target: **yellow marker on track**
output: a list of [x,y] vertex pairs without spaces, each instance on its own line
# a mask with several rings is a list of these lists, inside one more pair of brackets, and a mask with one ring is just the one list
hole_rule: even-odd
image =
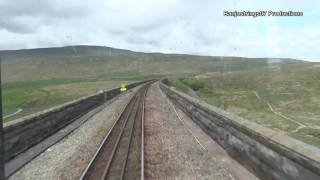
[[121,84],[120,87],[120,91],[123,92],[127,90],[126,85],[125,84]]

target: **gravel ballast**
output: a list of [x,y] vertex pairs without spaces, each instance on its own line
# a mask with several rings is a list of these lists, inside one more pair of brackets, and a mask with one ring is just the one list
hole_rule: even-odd
[[167,100],[161,93],[157,83],[151,86],[148,92],[146,102],[145,127],[145,179],[207,179],[226,180],[233,179],[227,171],[220,165],[216,159],[212,156],[203,148],[186,128],[176,115],[173,108],[169,105]]
[[121,111],[137,89],[138,87],[130,91],[117,97],[113,102],[107,102],[106,107],[92,117],[80,127],[74,131],[65,138],[45,151],[9,178],[10,180],[41,179],[51,180],[58,179],[78,179],[103,139],[119,115]]

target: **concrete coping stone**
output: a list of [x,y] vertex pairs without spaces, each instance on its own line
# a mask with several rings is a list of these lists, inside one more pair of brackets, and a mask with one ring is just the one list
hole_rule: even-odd
[[[93,98],[100,95],[107,94],[109,93],[107,92],[113,91],[118,89],[120,88],[113,88],[115,89],[105,90],[101,90],[97,92],[96,93],[81,97],[77,99],[69,101],[59,105],[54,106],[50,108],[22,117],[5,123],[3,125],[5,129],[10,129],[11,127],[18,126],[23,124],[27,124],[38,119],[41,119],[42,116],[45,116],[49,114],[57,112],[66,108],[66,107],[74,105],[79,103],[90,98]],[[144,83],[152,80],[146,80],[144,81],[136,82],[128,85],[128,87],[138,83]]]
[[283,132],[277,132],[268,128],[267,128],[231,113],[218,108],[207,103],[201,100],[197,99],[177,90],[173,87],[168,86],[162,82],[160,82],[161,85],[170,90],[181,97],[192,103],[194,106],[212,114],[216,115],[227,122],[232,126],[243,129],[245,134],[252,136],[261,137],[259,138],[255,138],[263,144],[269,143],[273,145],[272,150],[275,146],[279,149],[275,151],[286,151],[285,156],[290,156],[295,160],[306,162],[310,163],[317,168],[320,169],[320,149],[316,147],[290,137]]
[[109,91],[99,91],[99,92],[85,96],[79,98],[74,100],[69,101],[59,105],[54,106],[50,108],[22,117],[8,122],[4,123],[4,128],[6,129],[19,124],[26,123],[30,121],[33,121],[36,117],[41,118],[41,116],[44,116],[48,114],[49,113],[54,113],[63,109],[67,107],[67,106],[71,106],[79,103],[84,100],[88,99],[92,97],[98,96],[108,92]]

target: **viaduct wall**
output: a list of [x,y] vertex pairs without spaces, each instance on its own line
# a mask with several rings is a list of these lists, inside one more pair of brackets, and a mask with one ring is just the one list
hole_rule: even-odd
[[161,80],[160,87],[172,101],[176,105],[183,111],[197,124],[214,140],[221,146],[234,158],[255,174],[261,179],[272,180],[320,180],[320,150],[315,147],[289,137],[285,135],[260,126],[249,121],[226,112],[178,91],[173,88],[166,85],[167,80]]
[[[4,124],[4,137],[5,161],[7,162],[16,156],[20,153],[26,150],[59,130],[83,115],[107,101],[120,94],[119,88],[118,88],[107,91],[99,92],[99,93],[68,102],[62,105],[27,116],[8,123]],[[141,82],[133,83],[127,86],[127,89],[130,89],[148,81],[143,81]]]

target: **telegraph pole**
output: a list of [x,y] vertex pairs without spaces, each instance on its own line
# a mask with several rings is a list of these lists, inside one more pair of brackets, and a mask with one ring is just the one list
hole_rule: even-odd
[[4,140],[3,123],[3,118],[2,101],[2,62],[1,53],[0,55],[0,180],[4,180],[5,178],[5,170],[4,153]]

